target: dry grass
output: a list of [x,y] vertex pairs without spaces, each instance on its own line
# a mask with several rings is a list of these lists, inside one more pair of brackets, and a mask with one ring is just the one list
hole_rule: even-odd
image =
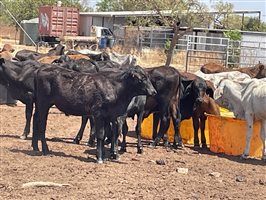
[[[113,51],[122,54],[129,54],[133,55],[137,58],[138,62],[138,64],[145,68],[164,65],[166,60],[166,55],[164,51],[164,49],[148,49],[148,48],[140,50],[136,48],[128,46],[115,46],[112,50],[108,49],[106,50],[109,51]],[[212,61],[212,62],[216,60],[211,59],[213,60],[207,59],[209,58],[219,58],[220,55],[215,54],[211,53],[207,54],[207,53],[196,52],[193,56],[204,57],[206,57],[206,59],[198,58],[190,58],[188,61],[189,65],[188,66],[187,71],[192,72],[199,70],[202,65],[206,63]],[[171,65],[172,66],[182,71],[186,71],[186,51],[178,51],[174,53],[173,59]],[[0,40],[0,50],[6,42],[14,46],[15,51],[13,55],[18,51],[25,49],[36,51],[36,47],[32,46],[19,45],[17,41],[10,39],[4,39]],[[40,47],[38,51],[42,53],[47,53],[49,49],[49,48],[44,47]]]

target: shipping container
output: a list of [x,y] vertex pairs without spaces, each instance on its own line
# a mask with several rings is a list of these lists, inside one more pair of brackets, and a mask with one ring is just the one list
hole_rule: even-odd
[[68,7],[50,6],[43,6],[39,7],[39,32],[40,36],[51,37],[73,36],[77,36],[79,31],[79,9],[77,8]]

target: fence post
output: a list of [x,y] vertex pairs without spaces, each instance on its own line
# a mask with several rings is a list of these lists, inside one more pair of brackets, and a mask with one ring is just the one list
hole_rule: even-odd
[[188,65],[189,51],[190,39],[190,35],[187,35],[186,40],[187,38],[187,45],[186,54],[185,67],[186,73],[188,70]]
[[227,38],[227,45],[226,50],[226,54],[225,67],[228,68],[228,61],[229,57],[228,53],[229,45],[229,41]]

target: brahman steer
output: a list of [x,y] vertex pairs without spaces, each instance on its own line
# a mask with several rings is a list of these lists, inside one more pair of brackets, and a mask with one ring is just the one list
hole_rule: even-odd
[[[60,110],[68,115],[85,116],[92,116],[94,120],[97,138],[97,159],[98,163],[103,163],[103,141],[105,137],[104,128],[109,123],[115,123],[118,117],[124,115],[129,103],[134,96],[141,95],[155,95],[156,91],[155,90],[143,69],[137,65],[118,72],[101,72],[94,74],[88,74],[76,72],[62,68],[53,66],[48,67],[40,68],[37,72],[35,78],[35,86],[36,90],[35,94],[36,102],[36,107],[34,115],[33,132],[33,136],[32,145],[34,150],[38,151],[38,139],[40,138],[42,145],[42,152],[46,155],[49,151],[46,143],[45,132],[48,113],[51,106],[54,105]],[[117,151],[112,143],[111,152],[111,155],[116,158]],[[117,135],[112,135],[112,142],[113,144],[116,141]]]
[[229,109],[234,112],[234,114],[237,118],[244,119],[247,121],[246,143],[244,152],[241,157],[245,159],[247,158],[249,154],[251,138],[253,130],[253,126],[254,120],[259,120],[261,123],[261,128],[260,132],[261,138],[263,145],[262,159],[266,162],[266,148],[265,150],[266,142],[266,79],[255,79],[247,80],[242,82],[238,82],[226,79],[220,81],[220,83],[218,87],[215,92],[215,99],[218,104]]
[[260,79],[261,78],[265,78],[266,76],[266,69],[265,65],[261,64],[262,63],[256,64],[256,65],[252,67],[248,67],[234,68],[232,69],[226,68],[223,66],[219,64],[215,63],[208,63],[204,65],[203,65],[200,70],[201,71],[206,74],[210,74],[224,72],[238,71],[242,73],[244,73],[248,75],[252,78],[256,78]]

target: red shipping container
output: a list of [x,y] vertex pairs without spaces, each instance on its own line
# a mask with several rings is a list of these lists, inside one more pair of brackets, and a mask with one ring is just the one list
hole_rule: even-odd
[[79,20],[79,9],[77,8],[66,7],[50,6],[43,6],[39,7],[39,32],[40,36],[49,36],[53,37],[70,36],[77,36],[78,34]]

